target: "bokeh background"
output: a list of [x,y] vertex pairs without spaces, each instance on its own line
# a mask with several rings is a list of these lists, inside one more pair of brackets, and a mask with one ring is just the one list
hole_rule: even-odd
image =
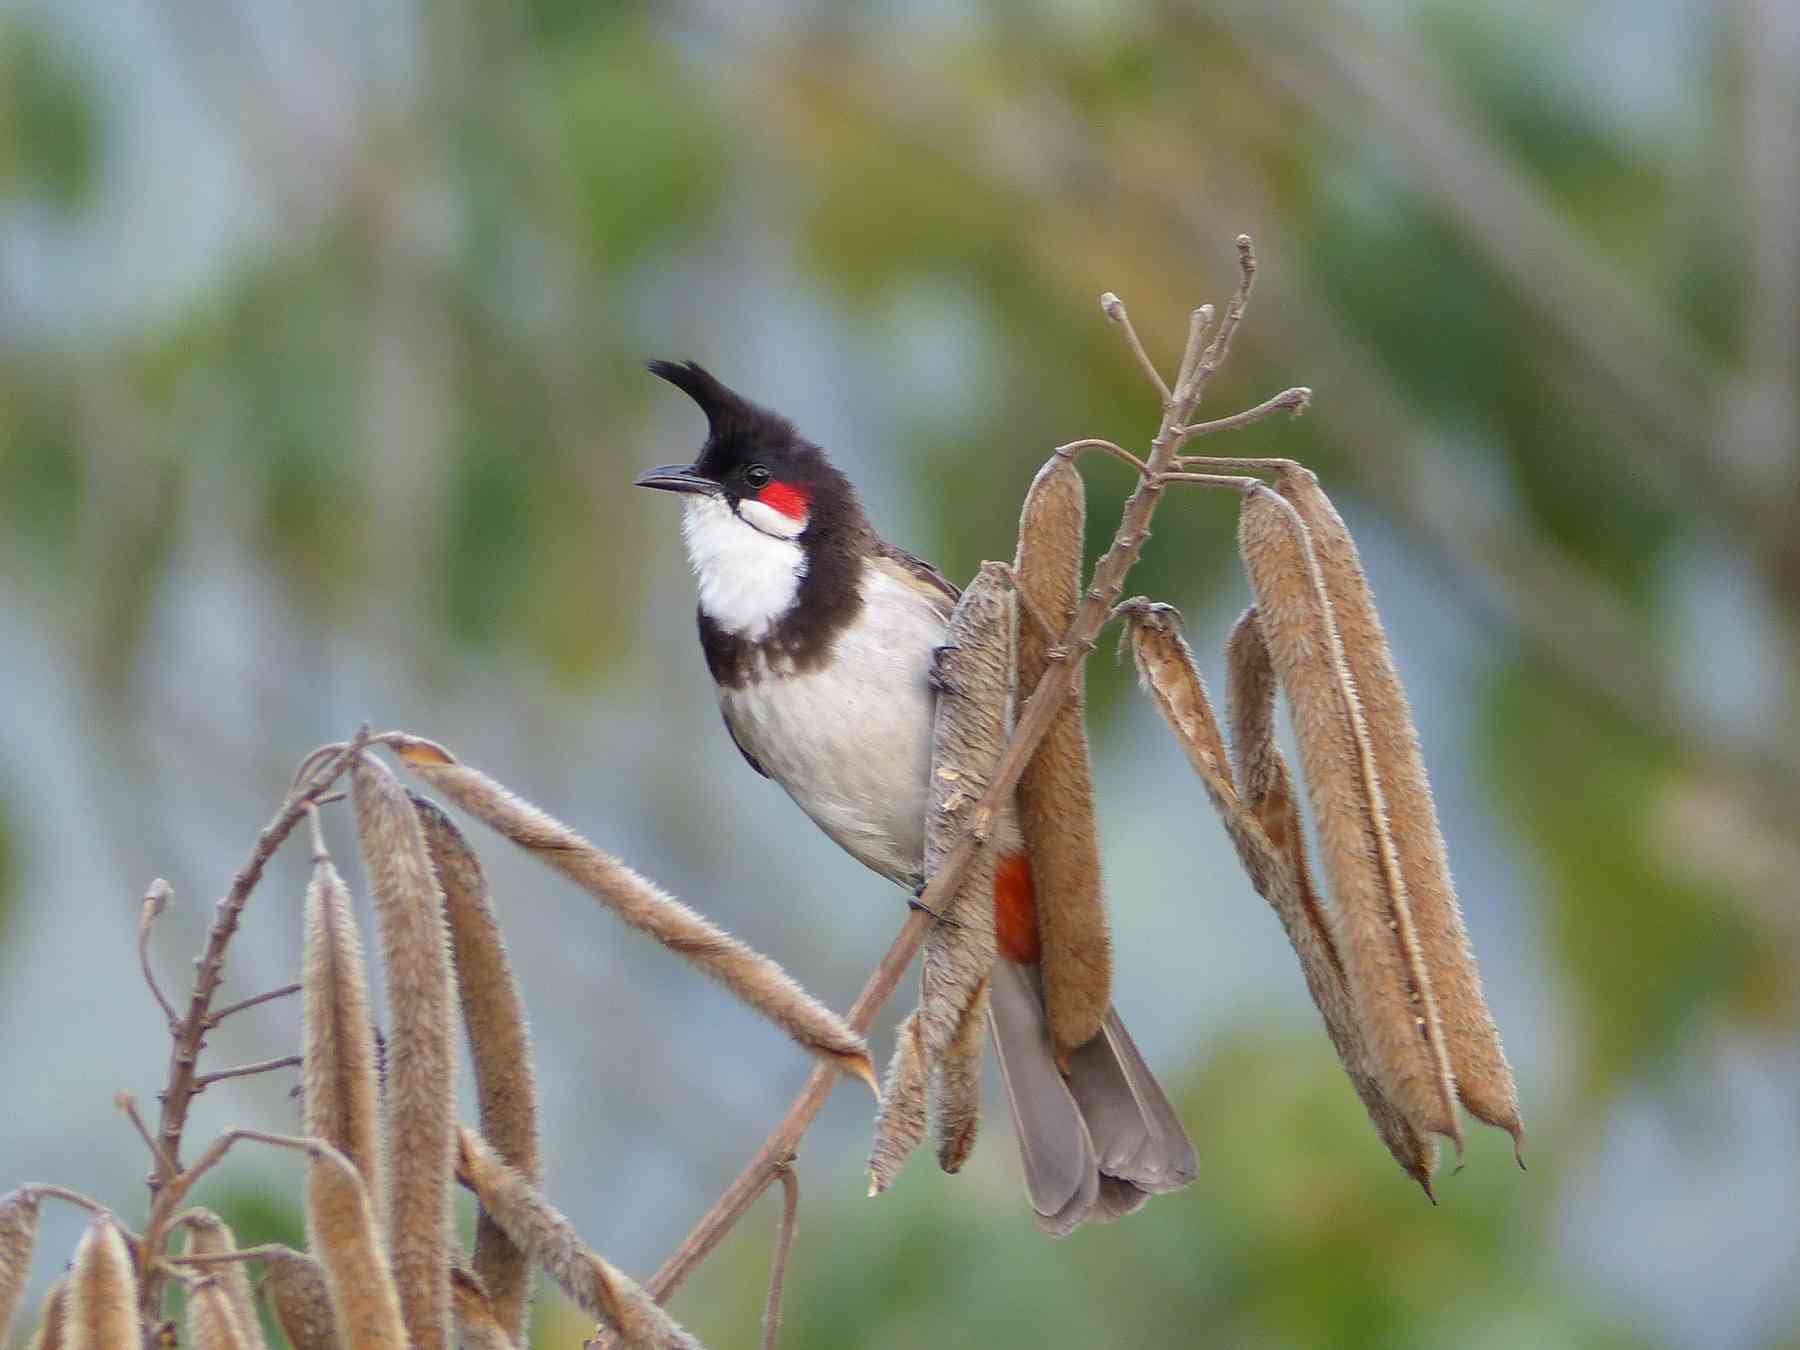
[[[137,898],[158,874],[177,892],[150,945],[165,984],[183,989],[210,910],[306,751],[367,719],[442,739],[774,954],[821,997],[845,1005],[903,916],[902,897],[838,854],[730,746],[698,654],[673,502],[629,489],[635,470],[691,453],[703,424],[640,360],[690,356],[799,420],[862,484],[880,529],[961,577],[1010,551],[1020,495],[1050,446],[1083,435],[1144,446],[1157,412],[1095,298],[1117,290],[1156,353],[1172,363],[1190,306],[1230,294],[1237,232],[1255,236],[1264,266],[1234,362],[1209,396],[1216,416],[1303,382],[1315,411],[1242,434],[1233,453],[1291,455],[1317,467],[1358,534],[1415,700],[1475,943],[1525,1096],[1530,1173],[1484,1130],[1432,1210],[1386,1157],[1336,1065],[1275,921],[1239,873],[1201,792],[1108,646],[1094,659],[1092,709],[1124,1011],[1181,1101],[1204,1163],[1196,1186],[1123,1223],[1050,1244],[1029,1225],[1000,1104],[966,1174],[948,1179],[923,1154],[887,1198],[863,1199],[868,1101],[840,1090],[805,1143],[784,1346],[1800,1346],[1800,904],[1800,8],[1785,0],[1340,0],[1336,3],[633,4],[264,0],[4,0],[0,16],[0,1180],[63,1180],[141,1218],[145,1156],[110,1099],[161,1084],[168,1045],[135,968]],[[785,1040],[554,877],[487,847],[536,1028],[552,1193],[597,1248],[639,1275],[652,1270],[757,1145],[809,1068]],[[1179,605],[1215,686],[1224,631],[1246,600],[1224,497],[1171,499],[1131,587]],[[712,1345],[753,1344],[775,1219],[765,1200],[673,1305]],[[256,896],[230,961],[227,998],[293,978],[304,850],[291,847]],[[294,1165],[246,1153],[201,1192],[250,1239],[298,1237]],[[189,1129],[293,1124],[287,1079],[215,1087]],[[235,1018],[214,1037],[212,1068],[293,1049],[293,1000]],[[1127,478],[1105,461],[1088,467],[1095,552],[1110,533]],[[54,1213],[39,1255],[40,1290],[77,1237],[75,1217]],[[536,1344],[575,1345],[582,1320],[545,1294]]]

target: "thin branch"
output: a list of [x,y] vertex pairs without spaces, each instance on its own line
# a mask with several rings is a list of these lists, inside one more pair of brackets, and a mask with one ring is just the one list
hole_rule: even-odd
[[224,1252],[197,1254],[170,1254],[162,1258],[174,1263],[200,1266],[219,1265],[255,1260],[272,1261],[294,1259],[294,1249],[280,1244],[265,1244]]
[[1100,302],[1106,317],[1122,329],[1132,353],[1146,377],[1157,390],[1162,404],[1166,410],[1173,402],[1173,395],[1145,350],[1123,303],[1117,295],[1107,292],[1102,295]]
[[127,1092],[120,1092],[114,1097],[115,1104],[128,1118],[151,1153],[155,1164],[154,1177],[158,1171],[171,1172],[175,1170],[171,1160],[163,1150],[159,1141],[149,1130],[138,1110],[134,1096]]
[[1084,450],[1099,450],[1130,465],[1141,475],[1149,473],[1146,464],[1139,458],[1115,443],[1107,440],[1095,438],[1087,438],[1056,447],[1055,454],[1069,458]]
[[[854,1030],[862,1033],[894,990],[922,944],[936,912],[941,914],[960,886],[995,817],[1008,802],[1022,772],[1072,689],[1079,662],[1052,663],[1020,710],[1012,736],[985,793],[971,814],[969,831],[932,878],[908,918],[845,1017]],[[1141,480],[1125,503],[1115,538],[1095,566],[1090,583],[1059,645],[1071,651],[1089,650],[1122,593],[1125,578],[1139,556],[1164,485],[1160,478],[1172,470],[1180,440],[1178,433],[1228,347],[1229,332],[1224,326],[1181,399],[1168,401]],[[666,1300],[707,1256],[768,1186],[774,1183],[839,1076],[833,1067],[818,1066],[767,1141],[645,1285],[659,1302]],[[1226,319],[1234,329],[1247,301],[1255,265],[1248,236],[1238,236],[1241,282]],[[1142,351],[1123,319],[1123,306],[1109,293],[1102,302],[1109,316],[1124,325],[1135,354]],[[1146,358],[1139,361],[1161,394],[1168,392]]]
[[266,1060],[201,1075],[195,1079],[195,1091],[199,1091],[219,1081],[301,1066],[304,1059],[296,1054]]
[[1230,344],[1245,311],[1257,267],[1252,241],[1248,234],[1240,234],[1235,241],[1239,255],[1240,277],[1237,289],[1228,305],[1214,338],[1194,373],[1190,402],[1196,402],[1213,373],[1222,366],[1228,358]]
[[1191,312],[1188,338],[1179,369],[1175,388],[1177,396],[1185,396],[1196,372],[1204,346],[1205,335],[1214,318],[1214,307],[1210,304],[1204,304]]
[[207,1021],[208,1029],[215,1027],[228,1017],[262,1004],[300,992],[303,986],[296,982],[275,988],[226,1006],[209,1014]]
[[796,1230],[799,1192],[797,1175],[790,1159],[777,1171],[784,1190],[783,1207],[777,1233],[776,1246],[772,1262],[769,1289],[765,1310],[762,1350],[774,1350],[780,1325],[781,1301],[789,1251]]
[[1254,486],[1261,485],[1261,480],[1251,477],[1181,472],[1168,472],[1158,476],[1158,483],[1190,483],[1241,491],[1245,491]]
[[27,1183],[20,1188],[36,1196],[45,1196],[62,1200],[98,1216],[109,1216],[112,1212],[102,1203],[72,1189],[53,1183]]
[[989,564],[998,570],[1008,583],[1021,612],[1027,617],[1033,626],[1052,647],[1062,635],[1060,630],[1053,627],[1048,619],[1019,585],[1013,567],[1008,564],[994,562]]
[[166,880],[157,877],[150,885],[142,901],[138,934],[138,951],[142,973],[150,991],[164,1013],[169,1028],[172,1034],[178,1025],[178,1017],[174,1008],[159,986],[149,960],[148,943],[153,923],[162,913],[172,895],[172,888]]
[[[234,877],[228,892],[218,903],[203,952],[196,962],[196,975],[186,1014],[174,1031],[167,1085],[161,1093],[156,1172],[149,1183],[153,1206],[145,1230],[145,1250],[156,1251],[174,1207],[165,1191],[180,1173],[180,1148],[189,1108],[196,1090],[196,1067],[210,1023],[211,1003],[222,981],[225,953],[242,911],[271,857],[283,844],[313,800],[327,791],[371,738],[366,724],[353,739],[315,770],[310,755],[300,778],[268,825],[262,830],[244,867]],[[158,1270],[148,1269],[140,1293],[140,1312],[145,1321],[156,1321],[165,1280]]]
[[1185,439],[1239,429],[1264,419],[1277,412],[1287,410],[1298,416],[1310,403],[1312,392],[1308,387],[1293,387],[1252,408],[1230,416],[1182,428],[1179,433]]

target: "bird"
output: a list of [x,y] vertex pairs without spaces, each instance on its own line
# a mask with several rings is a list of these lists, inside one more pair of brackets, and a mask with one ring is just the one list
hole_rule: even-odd
[[[937,685],[932,670],[960,592],[936,568],[879,536],[848,477],[785,417],[738,394],[696,362],[651,361],[646,368],[688,395],[707,417],[708,435],[692,462],[650,468],[634,484],[683,496],[682,535],[697,585],[699,639],[727,731],[749,767],[778,784],[820,829],[860,863],[917,896],[923,888],[928,781]],[[1089,1219],[1113,1219],[1136,1210],[1154,1193],[1181,1189],[1197,1175],[1196,1153],[1175,1109],[1113,1010],[1095,1038],[1058,1061],[1042,1002],[1033,875],[1015,819],[1008,813],[996,827],[996,958],[990,983],[989,1026],[1017,1135],[1027,1193],[1038,1228],[1061,1237]]]

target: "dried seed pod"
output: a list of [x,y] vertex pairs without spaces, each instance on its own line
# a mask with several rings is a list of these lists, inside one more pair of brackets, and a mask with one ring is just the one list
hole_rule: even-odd
[[369,1195],[355,1166],[338,1151],[320,1143],[308,1147],[307,1220],[312,1245],[326,1274],[338,1344],[348,1350],[408,1350],[411,1346],[402,1316],[400,1297]]
[[555,868],[615,912],[626,923],[669,947],[777,1024],[809,1051],[827,1057],[880,1092],[865,1042],[843,1019],[807,994],[778,964],[746,946],[627,866],[477,770],[457,762],[444,748],[416,738],[395,742],[396,751],[427,784],[537,858]]
[[666,1350],[698,1346],[698,1342],[670,1318],[640,1285],[585,1248],[570,1222],[472,1130],[460,1129],[458,1173],[519,1247],[527,1252],[586,1312],[614,1328],[625,1345],[637,1350]]
[[302,973],[303,1133],[332,1144],[358,1168],[378,1210],[383,1203],[385,1170],[382,1148],[380,1091],[374,1028],[363,949],[348,890],[332,861],[319,849],[304,904]]
[[923,1140],[927,1125],[927,1095],[929,1075],[925,1067],[916,1009],[896,1027],[894,1051],[884,1081],[869,1164],[871,1198],[892,1185],[904,1163]]
[[1308,469],[1288,464],[1277,473],[1276,489],[1292,503],[1307,528],[1339,633],[1348,669],[1363,707],[1376,772],[1381,785],[1418,941],[1430,976],[1458,1094],[1464,1106],[1480,1120],[1508,1131],[1519,1145],[1524,1133],[1515,1083],[1485,997],[1456,894],[1417,732],[1356,547],[1343,520]]
[[137,1279],[131,1250],[120,1228],[108,1217],[99,1217],[89,1226],[76,1250],[68,1280],[64,1321],[64,1340],[71,1350],[116,1350],[137,1345],[140,1338]]
[[4,1345],[22,1292],[31,1270],[39,1208],[37,1194],[28,1188],[20,1188],[0,1197],[0,1345]]
[[28,1345],[28,1350],[63,1350],[67,1343],[65,1318],[68,1281],[66,1275],[57,1278],[50,1287],[41,1310],[39,1322]]
[[501,1324],[492,1306],[491,1294],[477,1276],[460,1266],[453,1266],[451,1273],[452,1311],[459,1338],[459,1350],[514,1350],[516,1343]]
[[947,1173],[958,1173],[971,1153],[977,1137],[980,1112],[980,1070],[988,1023],[988,981],[984,981],[964,1013],[962,1023],[946,1049],[939,1065],[935,1111],[935,1130],[938,1141],[940,1167]]
[[340,1350],[331,1298],[323,1266],[312,1257],[298,1251],[284,1250],[278,1255],[272,1253],[264,1256],[265,1286],[277,1321],[293,1350]]
[[452,1012],[453,987],[443,899],[416,814],[403,787],[380,760],[362,754],[352,772],[352,805],[378,922],[385,971],[388,1016],[385,1097],[386,1210],[389,1253],[406,1329],[416,1350],[433,1350],[450,1344],[449,1285],[452,1168],[454,1155]]
[[196,1281],[190,1286],[187,1313],[187,1345],[193,1350],[249,1350],[250,1345],[234,1296],[227,1288],[223,1276],[216,1273]]
[[[925,840],[925,873],[930,878],[969,829],[984,829],[972,816],[1006,745],[1013,675],[1013,600],[1002,570],[985,565],[964,592],[952,616],[934,671],[939,692],[934,723]],[[916,1025],[923,1069],[929,1075],[936,1068],[990,974],[995,954],[995,887],[999,860],[1021,851],[1016,821],[1009,810],[985,825],[989,845],[976,854],[955,897],[945,906],[948,922],[936,924],[925,939]]]
[[1244,492],[1239,534],[1240,549],[1258,602],[1259,618],[1274,669],[1289,699],[1333,902],[1328,918],[1354,1008],[1385,1094],[1419,1131],[1443,1134],[1462,1146],[1451,1072],[1435,1000],[1413,925],[1367,730],[1307,531],[1291,504],[1259,484]]
[[1400,1165],[1436,1203],[1430,1178],[1437,1165],[1436,1141],[1416,1130],[1383,1092],[1352,1005],[1341,961],[1312,881],[1289,771],[1275,738],[1275,675],[1255,608],[1242,614],[1227,643],[1227,700],[1242,800],[1263,826],[1280,860],[1259,890],[1275,910],[1298,957],[1310,993],[1340,1059],[1379,1136]]
[[1318,934],[1331,965],[1341,973],[1342,965],[1310,875],[1299,809],[1287,764],[1277,744],[1275,726],[1276,678],[1255,607],[1245,611],[1234,626],[1227,643],[1227,705],[1240,801],[1259,820],[1275,852],[1287,861],[1309,929]]
[[[1017,792],[1019,824],[1032,862],[1041,943],[1040,964],[1046,1015],[1057,1054],[1065,1056],[1097,1035],[1111,998],[1112,955],[1100,860],[1089,749],[1085,724],[1083,652],[1063,656],[1078,663],[1070,693],[1020,777]],[[1023,604],[1017,632],[1017,693],[1021,702],[1031,694],[1050,665],[1049,650],[1056,636],[1044,633],[1029,616],[1033,612],[1060,634],[1073,618],[1082,593],[1085,494],[1083,480],[1071,459],[1055,455],[1039,470],[1023,506],[1014,574]]]
[[[413,801],[443,891],[458,989],[476,1084],[480,1130],[503,1159],[534,1185],[540,1184],[542,1169],[537,1119],[537,1099],[526,1015],[480,863],[459,829],[435,803],[413,793]],[[479,1213],[471,1265],[493,1316],[508,1339],[516,1341],[524,1330],[531,1273],[529,1262],[488,1214]]]
[[[209,1278],[229,1303],[237,1341],[225,1339],[232,1331],[207,1313],[203,1315],[217,1338],[212,1343],[216,1345],[240,1344],[247,1350],[264,1350],[265,1344],[247,1270],[241,1261],[212,1267]],[[182,1217],[189,1234],[187,1250],[190,1255],[220,1255],[237,1250],[234,1234],[216,1215],[206,1209],[194,1209]]]

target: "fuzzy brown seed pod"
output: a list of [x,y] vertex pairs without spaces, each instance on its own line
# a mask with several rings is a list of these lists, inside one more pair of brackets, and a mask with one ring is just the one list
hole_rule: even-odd
[[749,948],[611,855],[475,769],[457,762],[444,748],[413,738],[394,742],[397,754],[432,788],[580,886],[629,924],[682,956],[781,1027],[805,1049],[825,1057],[879,1091],[865,1041],[843,1019],[807,994],[777,963]]
[[38,1196],[28,1188],[21,1188],[0,1197],[0,1346],[5,1344],[20,1297],[31,1270],[39,1210]]
[[869,1164],[871,1198],[892,1185],[904,1163],[923,1140],[927,1126],[927,1096],[929,1075],[925,1067],[918,1028],[918,1015],[915,1009],[896,1027],[894,1051],[884,1081]]
[[459,1340],[459,1350],[514,1350],[517,1343],[502,1326],[492,1306],[491,1295],[476,1275],[461,1266],[453,1266],[451,1273],[452,1310]]
[[[413,800],[444,895],[458,990],[476,1084],[480,1130],[503,1159],[534,1185],[542,1183],[536,1090],[526,1015],[480,863],[459,829],[435,803],[414,794]],[[524,1255],[485,1211],[478,1214],[472,1265],[493,1316],[507,1338],[517,1342],[525,1326],[532,1268]]]
[[187,1314],[187,1345],[193,1350],[249,1350],[251,1343],[247,1338],[243,1320],[233,1295],[227,1288],[223,1274],[214,1274],[194,1282],[190,1287]]
[[450,1344],[449,1267],[454,1132],[452,1019],[454,995],[443,899],[416,812],[404,788],[380,760],[362,754],[352,772],[352,806],[378,923],[385,974],[387,1017],[385,1107],[386,1205],[388,1249],[407,1331],[416,1350],[437,1350]]
[[669,1317],[642,1287],[586,1248],[568,1220],[476,1133],[466,1128],[459,1131],[458,1173],[514,1241],[586,1311],[615,1330],[625,1346],[638,1350],[690,1350],[700,1344]]
[[1342,965],[1310,875],[1299,808],[1288,767],[1276,741],[1275,706],[1277,683],[1256,609],[1247,609],[1234,626],[1227,643],[1227,705],[1237,785],[1243,805],[1259,820],[1275,852],[1285,859],[1293,875],[1308,928],[1317,933],[1332,966],[1341,973]]
[[308,1148],[307,1221],[313,1247],[325,1272],[338,1344],[351,1350],[409,1350],[410,1343],[402,1315],[400,1297],[376,1216],[358,1170],[340,1152],[321,1144]]
[[332,1144],[358,1168],[378,1210],[383,1205],[385,1175],[377,1053],[363,946],[353,913],[349,891],[330,858],[320,853],[304,901],[302,972],[303,1132]]
[[1298,957],[1309,990],[1338,1056],[1381,1139],[1399,1164],[1435,1201],[1430,1178],[1437,1165],[1437,1142],[1414,1128],[1383,1092],[1352,1005],[1341,962],[1311,878],[1291,776],[1275,737],[1276,678],[1255,608],[1242,614],[1227,642],[1227,704],[1240,789],[1245,808],[1260,821],[1279,860],[1270,868],[1269,884],[1258,888],[1277,913]]
[[56,1279],[48,1291],[41,1310],[38,1324],[28,1345],[28,1350],[62,1350],[67,1343],[65,1319],[68,1277],[64,1276]]
[[1384,795],[1414,925],[1431,979],[1458,1094],[1464,1106],[1479,1119],[1509,1132],[1518,1145],[1524,1133],[1515,1082],[1485,997],[1448,864],[1446,850],[1414,722],[1356,547],[1346,526],[1310,471],[1292,464],[1277,473],[1276,489],[1293,504],[1308,530],[1338,628],[1348,668],[1364,710],[1376,770]]
[[980,1070],[988,1023],[988,981],[983,981],[939,1064],[934,1120],[941,1169],[949,1174],[959,1172],[972,1151],[977,1138],[980,1113]]
[[137,1311],[137,1278],[130,1247],[118,1226],[108,1217],[98,1218],[89,1226],[77,1248],[68,1280],[64,1320],[65,1342],[72,1350],[116,1350],[137,1345],[141,1336]]
[[279,1255],[267,1254],[264,1260],[264,1282],[275,1317],[293,1350],[339,1350],[331,1298],[323,1266],[312,1257],[298,1251],[284,1250]]
[[1318,846],[1331,887],[1330,929],[1357,1015],[1384,1093],[1419,1131],[1443,1134],[1462,1147],[1451,1070],[1432,988],[1414,927],[1364,717],[1305,525],[1290,503],[1259,484],[1244,492],[1239,532],[1240,549],[1255,595],[1270,659],[1289,701],[1318,832]]
[[[1041,941],[1040,966],[1046,1015],[1057,1054],[1065,1056],[1097,1035],[1111,999],[1112,956],[1098,841],[1089,748],[1085,724],[1083,652],[1063,656],[1078,663],[1069,696],[1021,775],[1017,790],[1019,823],[1031,860]],[[1029,491],[1022,512],[1014,574],[1022,598],[1017,637],[1017,697],[1026,700],[1050,665],[1049,650],[1056,637],[1041,630],[1032,613],[1060,634],[1073,618],[1082,593],[1085,492],[1082,477],[1070,459],[1054,455],[1040,470]]]
[[[230,1304],[238,1342],[247,1350],[264,1350],[265,1344],[248,1272],[240,1261],[212,1267],[210,1277]],[[187,1248],[188,1254],[208,1256],[236,1251],[235,1237],[230,1228],[211,1211],[196,1208],[184,1215],[182,1221],[189,1234]],[[232,1343],[222,1338],[213,1342],[221,1346]],[[217,1335],[224,1337],[228,1330],[221,1325]]]
[[989,977],[995,954],[995,886],[999,859],[1022,850],[1015,819],[1009,810],[990,822],[975,821],[975,808],[1001,758],[1007,737],[1013,679],[1013,604],[1002,569],[989,565],[980,569],[954,610],[934,671],[939,690],[934,724],[925,841],[926,877],[935,876],[944,859],[969,830],[985,831],[989,844],[976,854],[955,897],[946,907],[948,921],[934,926],[924,943],[917,1022],[922,1067],[933,1073]]

